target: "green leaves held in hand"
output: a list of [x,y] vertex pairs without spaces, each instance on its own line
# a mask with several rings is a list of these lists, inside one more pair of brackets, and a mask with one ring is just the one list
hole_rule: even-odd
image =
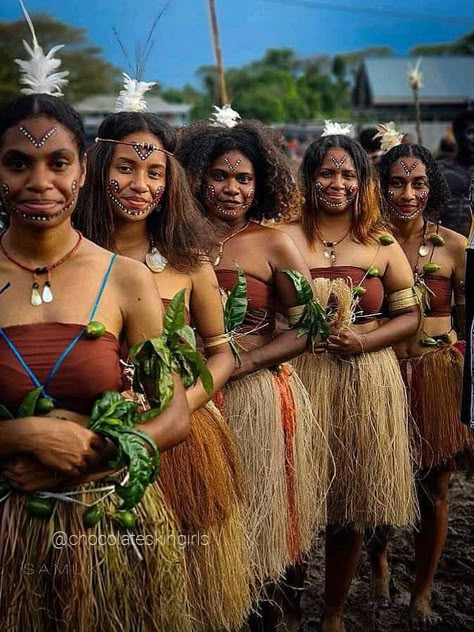
[[230,335],[229,344],[231,348],[237,368],[241,366],[241,362],[239,352],[231,334],[244,322],[248,307],[247,290],[247,283],[244,271],[236,262],[235,264],[237,271],[237,281],[225,300],[224,313],[224,324],[225,332]]
[[149,399],[153,406],[158,412],[162,412],[170,403],[174,394],[173,372],[179,373],[186,389],[193,386],[200,377],[207,394],[211,395],[213,391],[213,384],[212,377],[201,354],[197,349],[195,336],[192,328],[186,324],[185,305],[185,289],[176,294],[167,306],[165,314],[163,335],[136,345],[130,349],[130,357],[135,367],[133,388],[136,392],[145,393],[144,383],[148,380],[153,382],[153,391]]
[[298,304],[302,305],[307,303],[313,300],[313,293],[312,288],[310,284],[304,276],[300,273],[294,270],[283,270],[282,272],[287,275],[292,282],[297,295]]
[[294,270],[282,270],[292,282],[296,292],[299,305],[304,305],[303,313],[298,321],[289,327],[292,329],[298,329],[297,337],[308,336],[313,345],[317,338],[327,339],[330,333],[327,314],[318,301],[313,296],[313,291],[311,285],[302,274]]
[[32,416],[34,415],[37,402],[44,387],[40,386],[34,389],[27,394],[18,409],[16,417],[20,418]]
[[[125,399],[117,392],[108,391],[95,403],[89,425],[89,429],[111,440],[117,448],[117,458],[112,467],[127,466],[129,477],[128,482],[124,485],[116,483],[116,492],[123,502],[120,509],[131,509],[141,501],[148,485],[157,479],[160,466],[160,457],[155,443],[148,434],[136,428],[135,424],[140,416],[136,414],[137,403]],[[150,446],[152,452],[151,457],[147,451],[146,444]],[[155,416],[159,413],[155,410],[146,412]]]
[[237,281],[227,297],[224,309],[224,323],[226,333],[230,333],[243,323],[246,315],[248,306],[247,293],[247,284],[244,272],[238,264],[235,264],[237,271]]
[[8,408],[1,404],[0,405],[0,420],[9,420],[14,419],[14,417],[10,411],[9,412]]

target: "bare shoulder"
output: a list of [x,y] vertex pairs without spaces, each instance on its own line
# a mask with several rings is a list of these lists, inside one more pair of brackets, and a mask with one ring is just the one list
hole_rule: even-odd
[[258,225],[258,232],[259,238],[264,239],[266,244],[272,251],[279,252],[293,250],[296,246],[293,236],[288,232],[279,227],[274,227]]
[[201,290],[205,288],[217,288],[218,284],[215,270],[209,261],[203,261],[197,268],[190,273],[190,283],[193,290]]
[[467,245],[467,239],[462,235],[450,229],[440,226],[438,234],[443,238],[448,249],[454,253],[465,249]]

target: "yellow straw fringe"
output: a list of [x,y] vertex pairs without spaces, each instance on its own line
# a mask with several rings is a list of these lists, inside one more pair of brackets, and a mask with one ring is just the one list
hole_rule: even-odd
[[[245,503],[244,514],[249,536],[254,575],[259,588],[266,580],[279,578],[287,566],[296,561],[290,551],[287,485],[285,467],[285,439],[283,429],[279,396],[272,373],[267,370],[262,370],[226,384],[224,391],[224,414],[235,435],[244,479]],[[297,427],[293,445],[295,457],[296,500],[298,511],[298,536],[301,555],[309,550],[315,528],[325,521],[326,466],[327,450],[322,432],[318,430],[307,396],[301,383],[294,372],[289,378],[296,409]],[[319,448],[319,459],[315,446]]]
[[[0,506],[0,526],[1,530],[0,563],[2,570],[0,597],[0,629],[12,632],[63,632],[67,630],[113,632],[191,632],[183,551],[179,545],[176,527],[163,499],[154,491],[148,490],[138,509],[139,518],[136,529],[125,531],[117,529],[110,518],[105,519],[95,528],[86,530],[82,524],[83,507],[74,503],[57,502],[52,518],[46,520],[28,516],[24,506],[26,496],[12,493]],[[52,534],[60,531],[77,538],[78,544],[55,548],[52,543]],[[119,539],[132,535],[148,537],[153,544],[137,546],[143,560],[139,559],[133,547]],[[113,511],[116,506],[109,497],[102,503],[106,511]],[[112,544],[94,544],[93,536],[103,537]],[[98,496],[80,496],[84,502],[93,502]]]
[[[380,525],[406,526],[413,523],[416,517],[416,500],[412,470],[412,460],[407,424],[407,404],[405,391],[397,360],[391,348],[376,352],[344,357],[327,354],[304,354],[292,361],[308,391],[318,422],[326,433],[335,463],[335,476],[328,493],[328,524],[351,525],[359,530]],[[313,283],[313,288],[322,305],[326,306],[330,298],[337,305],[335,318],[341,328],[349,326],[353,307],[352,292],[343,279],[331,280],[317,278]]]
[[210,403],[191,415],[191,434],[185,442],[163,455],[162,467],[159,483],[177,518],[186,543],[185,550],[190,601],[193,620],[193,632],[228,630],[240,626],[249,614],[252,602],[250,553],[240,507],[242,495],[242,479],[236,450],[230,430],[216,407]]

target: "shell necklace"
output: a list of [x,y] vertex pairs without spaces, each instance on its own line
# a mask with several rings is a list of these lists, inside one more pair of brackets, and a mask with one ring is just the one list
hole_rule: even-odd
[[220,264],[223,256],[224,245],[230,240],[240,233],[247,229],[251,222],[249,219],[244,226],[237,230],[232,233],[224,239],[220,241],[218,245],[219,245],[218,254],[213,263],[213,266],[216,267]]

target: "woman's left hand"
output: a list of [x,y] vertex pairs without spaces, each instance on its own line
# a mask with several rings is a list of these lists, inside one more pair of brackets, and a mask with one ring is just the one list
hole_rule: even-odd
[[337,331],[332,329],[330,335],[327,340],[327,352],[339,355],[350,355],[359,354],[364,352],[363,339],[363,335],[358,334],[349,329],[345,329]]
[[39,490],[50,490],[65,482],[69,478],[63,474],[50,469],[43,465],[39,460],[32,456],[24,455],[3,462],[2,472],[7,480],[11,483],[14,489],[24,492],[33,492]]

